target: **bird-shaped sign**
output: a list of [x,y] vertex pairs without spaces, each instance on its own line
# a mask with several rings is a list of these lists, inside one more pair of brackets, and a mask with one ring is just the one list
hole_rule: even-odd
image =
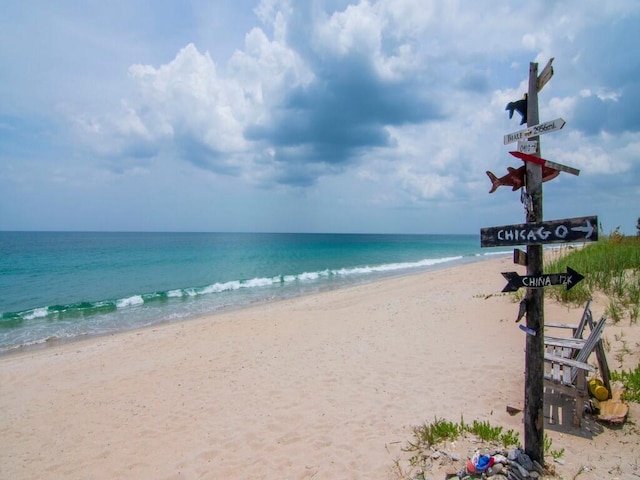
[[517,101],[508,103],[505,109],[509,111],[509,118],[511,119],[513,116],[514,110],[519,112],[522,117],[520,124],[521,126],[527,122],[527,94],[525,93],[523,98]]

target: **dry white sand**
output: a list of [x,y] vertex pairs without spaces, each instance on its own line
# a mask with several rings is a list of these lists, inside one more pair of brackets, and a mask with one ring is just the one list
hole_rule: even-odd
[[[406,467],[407,454],[400,450],[411,437],[411,427],[436,418],[470,422],[476,419],[519,432],[523,440],[523,414],[509,416],[506,405],[523,405],[525,335],[514,322],[518,308],[511,296],[499,294],[505,283],[499,272],[519,269],[508,259],[493,260],[269,304],[212,317],[44,348],[0,357],[0,478],[13,479],[198,479],[375,479],[398,478],[395,460]],[[639,429],[630,423],[615,430],[587,420],[580,431],[569,426],[545,428],[556,449],[565,448],[564,465],[556,467],[560,477],[581,479],[638,478],[640,471]],[[640,327],[624,321],[606,328],[611,368],[621,367],[615,357],[626,346],[630,353],[622,355],[624,368],[637,365]],[[581,308],[569,309],[546,300],[546,321],[578,322]],[[593,306],[596,317],[604,313],[605,299]],[[636,423],[640,410],[633,403],[629,419]],[[461,442],[455,447],[465,457],[469,446]],[[436,466],[429,478],[445,478]]]

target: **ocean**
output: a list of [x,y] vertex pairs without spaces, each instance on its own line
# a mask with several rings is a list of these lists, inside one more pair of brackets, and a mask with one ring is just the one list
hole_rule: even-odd
[[243,307],[377,280],[390,276],[405,275],[463,263],[480,261],[490,255],[511,253],[480,249],[479,235],[300,234],[272,233],[134,233],[88,232],[0,232],[0,354],[24,347],[133,329],[168,322],[175,322]]

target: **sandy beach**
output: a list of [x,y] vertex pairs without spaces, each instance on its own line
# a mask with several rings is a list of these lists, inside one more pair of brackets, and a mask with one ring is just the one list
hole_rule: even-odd
[[[499,294],[505,283],[500,271],[517,270],[508,257],[282,301],[205,318],[0,356],[0,478],[15,479],[398,479],[397,460],[404,465],[409,456],[401,449],[411,437],[412,427],[437,418],[455,421],[476,419],[517,431],[523,440],[523,416],[507,414],[506,405],[523,405],[525,335],[514,322],[518,308],[511,295]],[[587,420],[579,431],[566,424],[545,428],[555,448],[564,448],[563,465],[555,465],[560,479],[640,478],[638,405],[630,404],[630,420],[621,428],[611,428]],[[636,367],[639,357],[640,327],[625,320],[604,329],[611,369]],[[582,307],[568,308],[547,299],[545,311],[546,321],[578,322]],[[592,310],[597,318],[605,312],[606,299],[596,298]],[[449,447],[466,457],[469,446],[462,442]],[[428,478],[445,478],[436,465]],[[626,346],[629,353],[616,359]]]

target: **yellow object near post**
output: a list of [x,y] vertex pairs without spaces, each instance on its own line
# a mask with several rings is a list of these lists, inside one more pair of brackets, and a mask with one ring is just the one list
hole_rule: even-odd
[[589,389],[591,393],[596,399],[600,401],[604,401],[608,399],[609,395],[608,390],[604,387],[603,382],[599,379],[596,378],[589,381]]

